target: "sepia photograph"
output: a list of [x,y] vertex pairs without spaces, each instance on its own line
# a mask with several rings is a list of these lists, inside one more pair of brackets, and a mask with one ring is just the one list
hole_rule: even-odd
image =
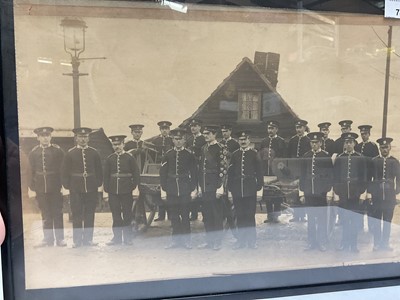
[[[49,5],[30,1],[16,1],[14,15],[20,157],[25,289],[32,290],[202,278],[227,279],[228,285],[222,286],[220,292],[259,288],[260,283],[229,283],[230,276],[265,273],[263,287],[270,288],[327,283],[341,280],[332,270],[346,271],[353,280],[376,278],[377,274],[353,271],[354,266],[398,263],[400,259],[400,134],[398,127],[400,88],[400,24],[373,15],[238,7],[204,6],[166,1],[152,2],[91,1],[81,5],[64,2]],[[322,276],[310,278],[299,275],[285,282],[276,280],[277,273],[318,269]],[[181,286],[174,295],[196,295],[209,292],[205,286]]]

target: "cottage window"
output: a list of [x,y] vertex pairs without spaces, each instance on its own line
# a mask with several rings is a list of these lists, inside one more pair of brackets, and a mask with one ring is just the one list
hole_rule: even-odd
[[239,99],[239,103],[238,120],[241,121],[259,121],[260,119],[260,113],[261,93],[259,92],[239,92],[238,95]]

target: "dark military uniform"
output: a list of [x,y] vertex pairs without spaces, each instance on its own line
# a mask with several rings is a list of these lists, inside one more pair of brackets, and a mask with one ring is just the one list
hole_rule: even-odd
[[191,150],[197,160],[200,160],[201,150],[205,143],[206,143],[203,135],[201,134],[198,135],[194,136],[195,135],[191,135],[187,138],[186,147],[190,150]]
[[[334,145],[334,153],[339,154],[343,153],[344,151],[344,139],[341,137],[339,137],[339,138],[335,140]],[[355,141],[356,145],[357,148],[357,141]]]
[[73,241],[76,246],[83,244],[92,244],[93,234],[95,211],[98,198],[98,188],[102,185],[103,175],[101,161],[100,157],[96,149],[88,146],[84,148],[77,146],[68,151],[63,162],[62,173],[62,182],[64,187],[70,191],[70,200],[73,223]]
[[327,152],[331,157],[335,152],[335,141],[333,139],[329,138],[322,138],[322,144],[321,149]]
[[172,140],[173,139],[169,136],[164,136],[160,135],[152,141],[155,146],[156,151],[157,149],[157,155],[156,162],[158,162],[160,163],[166,152],[174,147]]
[[310,139],[305,135],[303,136],[295,135],[289,140],[288,147],[288,157],[291,158],[299,158],[301,157],[307,152],[311,149],[310,143]]
[[[396,204],[396,194],[400,193],[400,165],[398,160],[391,156],[387,157],[377,156],[372,161],[372,181],[369,186],[368,191],[372,194],[371,221],[371,228],[374,235],[374,247],[388,247],[394,208]],[[383,229],[382,226],[382,220],[383,222]]]
[[[190,135],[187,139],[186,146],[194,155],[197,163],[199,163],[201,152],[201,150],[205,143],[204,135],[200,134],[195,136],[194,135]],[[201,201],[201,197],[198,197],[196,200],[191,202],[190,206],[191,216],[191,220],[196,220],[198,217],[198,213],[201,209],[200,205]]]
[[143,172],[143,168],[146,160],[146,151],[148,151],[144,145],[145,145],[143,140],[131,140],[127,142],[126,141],[124,148],[124,150],[132,155],[135,159],[137,163],[141,173]]
[[344,152],[337,157],[334,164],[334,191],[339,197],[339,205],[343,210],[341,216],[341,220],[343,227],[343,232],[341,248],[357,251],[357,239],[359,224],[361,221],[362,215],[359,214],[360,210],[360,196],[366,189],[367,175],[365,161],[359,153],[353,151],[352,153]]
[[[306,210],[308,218],[308,242],[310,248],[319,248],[324,251],[327,240],[327,205],[326,194],[332,187],[332,169],[333,167],[331,158],[327,152],[322,150],[316,151],[311,150],[305,154],[301,161],[301,174],[299,182],[300,191],[304,192]],[[318,135],[315,139],[319,139]]]
[[374,142],[368,141],[366,142],[362,142],[356,145],[355,147],[355,151],[366,157],[370,157],[371,158],[375,157],[379,155],[379,151],[378,147]]
[[[276,135],[276,136],[271,138],[269,136],[262,140],[258,154],[262,160],[263,164],[264,175],[269,176],[273,176],[272,166],[272,162],[275,157],[281,158],[286,157],[286,143],[282,137]],[[266,221],[276,221],[281,212],[282,198],[280,197],[272,197],[271,199],[267,198],[266,201],[266,209],[268,217]]]
[[125,152],[111,154],[106,160],[104,168],[104,189],[109,195],[109,203],[113,221],[112,227],[114,236],[112,242],[116,244],[122,243],[122,238],[126,244],[130,244],[132,238],[130,225],[132,221],[132,203],[133,205],[132,191],[138,186],[140,179],[140,175],[138,166],[134,158],[129,154]]
[[240,146],[238,142],[235,139],[231,138],[227,139],[229,140],[222,139],[220,142],[221,144],[225,146],[229,154],[231,154],[235,151],[240,148]]
[[[290,139],[288,146],[288,157],[294,159],[299,163],[295,163],[300,169],[300,162],[299,158],[303,157],[303,155],[311,149],[310,140],[306,135],[302,136],[296,135]],[[298,198],[297,200],[292,206],[294,210],[293,217],[292,221],[301,221],[305,219],[305,211],[302,204],[300,202]]]
[[261,158],[264,163],[264,175],[269,176],[274,176],[272,169],[272,160],[275,158],[281,158],[286,157],[287,149],[285,141],[282,137],[276,135],[271,138],[269,136],[262,140],[260,147],[259,154]]
[[197,186],[197,165],[193,154],[188,150],[184,148],[180,149],[175,148],[169,150],[165,155],[161,164],[160,175],[161,187],[166,192],[169,217],[172,227],[172,235],[173,243],[178,244],[186,244],[190,242],[190,227],[189,212],[190,196],[191,192],[195,190]]
[[206,232],[206,238],[208,246],[219,247],[222,239],[223,221],[223,200],[215,198],[217,189],[221,188],[223,183],[223,178],[226,172],[226,156],[227,152],[224,146],[217,142],[210,144],[206,143],[202,148],[200,157],[199,170],[199,184],[202,194],[203,219]]
[[240,148],[232,154],[228,171],[228,188],[232,194],[237,219],[238,235],[237,233],[238,242],[242,245],[248,244],[251,247],[255,245],[256,241],[255,215],[256,211],[256,196],[258,190],[262,189],[263,185],[263,175],[262,164],[256,150],[248,148],[244,149]]
[[32,191],[36,192],[36,199],[40,208],[42,217],[44,237],[44,242],[50,245],[54,245],[54,237],[58,243],[64,240],[64,236],[63,215],[62,211],[63,205],[63,200],[61,192],[61,167],[64,155],[64,153],[58,145],[50,144],[47,148],[39,145],[32,150],[29,155],[29,159],[31,167],[31,179],[29,187]]

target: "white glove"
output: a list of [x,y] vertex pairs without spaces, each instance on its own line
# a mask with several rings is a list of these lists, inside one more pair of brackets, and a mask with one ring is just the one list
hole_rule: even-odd
[[299,201],[303,204],[305,204],[305,197],[304,196],[300,196],[299,199]]
[[338,195],[334,193],[333,200],[335,202],[339,202],[340,200],[339,196]]
[[202,196],[202,192],[201,187],[198,187],[198,197],[201,197]]
[[105,202],[108,202],[109,198],[109,196],[107,192],[103,191],[103,198]]
[[261,201],[263,197],[263,189],[262,189],[258,191],[257,190],[257,195],[256,198],[257,196],[257,201]]
[[69,190],[68,190],[63,187],[62,186],[61,192],[63,196],[65,196],[70,194]]
[[167,197],[167,195],[165,191],[161,188],[160,187],[161,199],[165,201]]
[[231,192],[229,190],[227,195],[228,197],[228,199],[231,203],[233,200],[233,196]]
[[190,195],[192,200],[196,199],[198,195],[198,191],[196,189],[192,191]]
[[221,186],[221,187],[217,189],[216,194],[216,198],[218,199],[222,197],[224,192],[224,189],[222,185]]
[[103,192],[103,185],[99,187],[98,186],[98,191],[99,193]]
[[367,198],[367,192],[365,189],[364,193],[361,194],[359,198],[360,201],[362,202],[366,200]]
[[328,192],[327,192],[326,196],[326,200],[329,202],[333,201],[333,200],[334,195],[333,188]]
[[36,197],[36,192],[32,191],[29,187],[28,189],[28,194],[29,198],[33,198]]
[[300,190],[299,191],[299,197],[304,197],[304,192]]
[[137,187],[132,191],[132,195],[134,198],[138,198],[139,196],[139,188]]

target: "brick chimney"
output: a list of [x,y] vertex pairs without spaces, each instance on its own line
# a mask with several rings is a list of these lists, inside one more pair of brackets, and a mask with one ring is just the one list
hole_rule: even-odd
[[280,54],[276,53],[268,52],[260,52],[256,51],[255,54],[254,59],[254,63],[255,65],[258,69],[268,80],[274,88],[276,88],[278,80],[278,72],[279,68]]

